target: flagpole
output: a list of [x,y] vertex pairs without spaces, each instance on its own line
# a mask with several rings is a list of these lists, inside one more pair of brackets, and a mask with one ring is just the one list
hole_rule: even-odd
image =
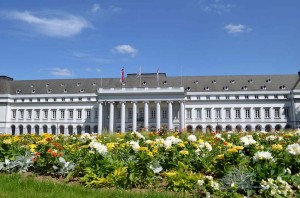
[[140,88],[142,85],[142,79],[141,81],[142,76],[141,71],[141,66],[140,68],[139,74],[140,80]]

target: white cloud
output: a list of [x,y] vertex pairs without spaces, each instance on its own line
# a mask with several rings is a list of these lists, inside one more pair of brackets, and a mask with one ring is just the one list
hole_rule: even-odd
[[134,57],[138,52],[138,50],[133,47],[129,45],[125,44],[126,45],[119,45],[113,48],[113,51],[117,53],[124,54],[128,54],[132,57]]
[[100,5],[95,3],[95,5],[94,3],[91,9],[92,14],[93,13],[98,13],[96,12],[100,11],[101,8]]
[[64,68],[53,68],[51,72],[50,73],[55,76],[72,76],[74,75],[72,71],[68,69]]
[[72,15],[63,13],[53,15],[53,13],[34,14],[28,11],[21,12],[17,11],[11,11],[9,12],[4,12],[4,16],[9,19],[21,21],[33,28],[28,28],[29,30],[33,30],[37,33],[48,36],[53,37],[71,37],[78,34],[82,32],[83,29],[91,27],[90,23],[82,17]]
[[236,6],[232,4],[228,4],[222,3],[222,0],[200,0],[199,2],[199,6],[200,4],[202,10],[208,13],[215,13],[219,15],[222,15],[223,13],[227,13],[231,11],[231,9],[235,7]]
[[237,34],[246,32],[250,32],[252,30],[251,28],[241,24],[233,25],[235,24],[229,24],[224,27],[227,31],[227,33],[232,34]]

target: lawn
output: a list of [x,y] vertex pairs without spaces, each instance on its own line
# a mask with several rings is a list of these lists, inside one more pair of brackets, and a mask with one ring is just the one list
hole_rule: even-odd
[[5,174],[0,174],[0,198],[5,197],[32,198],[39,197],[47,198],[62,197],[66,198],[70,197],[74,198],[77,197],[84,198],[104,197],[108,198],[111,197],[115,198],[116,197],[133,197],[131,198],[140,197],[147,197],[151,198],[166,197],[184,197],[170,192],[141,191],[135,190],[107,189],[92,189],[81,186],[77,184],[67,184],[59,181],[55,181],[47,179],[39,179],[33,176],[26,176],[18,174],[13,174],[9,175]]

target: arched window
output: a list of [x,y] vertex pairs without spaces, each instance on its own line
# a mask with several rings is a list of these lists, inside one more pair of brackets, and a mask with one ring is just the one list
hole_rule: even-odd
[[85,128],[85,133],[91,133],[91,127],[88,125],[86,125]]
[[35,135],[39,135],[39,126],[37,125],[35,125],[34,129],[35,127]]
[[48,132],[48,128],[47,125],[44,125],[43,128],[43,133],[47,133]]
[[252,130],[252,129],[251,125],[246,125],[245,131],[246,130],[248,132]]
[[272,129],[271,125],[266,125],[265,128],[266,133],[267,132],[271,132]]
[[19,134],[22,135],[23,133],[23,126],[21,124],[19,127]]
[[68,133],[69,135],[73,135],[73,127],[74,126],[70,125],[68,127]]
[[59,128],[60,134],[64,134],[64,126],[62,125],[61,124]]
[[51,132],[54,136],[56,133],[56,127],[57,126],[53,125],[51,127]]
[[193,131],[193,127],[190,125],[188,125],[187,128],[187,132],[192,133]]
[[82,133],[82,128],[79,124],[76,128],[78,136],[79,135],[83,134]]
[[231,125],[227,125],[225,129],[227,132],[230,131],[232,131],[232,126]]
[[12,125],[11,128],[11,134],[14,135],[15,135],[16,131],[16,129],[15,125]]
[[241,125],[237,125],[235,129],[236,129],[237,132],[241,132],[242,130],[242,129]]
[[31,134],[31,126],[29,125],[28,124],[26,128],[27,130],[27,134]]

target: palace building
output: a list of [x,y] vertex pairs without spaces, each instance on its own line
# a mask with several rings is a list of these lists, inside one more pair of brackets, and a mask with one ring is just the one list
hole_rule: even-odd
[[196,76],[170,77],[163,73],[145,73],[138,76],[134,74],[128,74],[123,83],[117,78],[66,79],[46,80],[18,80],[5,76],[0,76],[0,132],[12,134],[41,134],[45,132],[55,134],[62,134],[66,135],[88,133],[108,133],[145,130],[150,131],[157,131],[161,128],[177,131],[235,131],[255,130],[264,131],[273,131],[288,128],[300,128],[300,71],[297,75],[247,75],[225,76]]

